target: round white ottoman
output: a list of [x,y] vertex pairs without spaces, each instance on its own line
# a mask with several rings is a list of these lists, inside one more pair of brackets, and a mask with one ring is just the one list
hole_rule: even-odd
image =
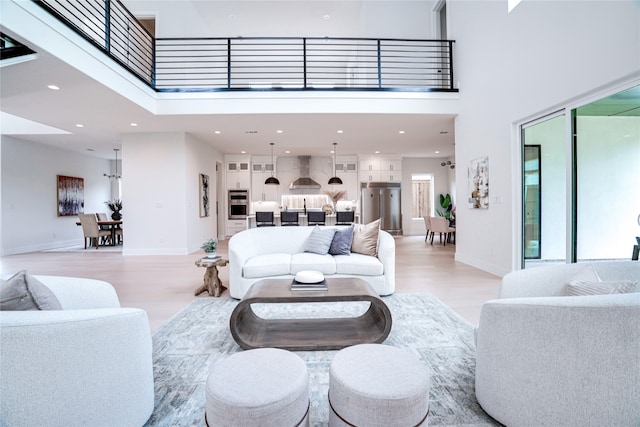
[[379,344],[360,344],[342,349],[335,356],[330,366],[329,391],[330,416],[329,425],[336,426],[397,427],[427,425],[427,417],[429,406],[430,377],[427,366],[415,357],[395,347]]
[[304,426],[308,425],[309,394],[307,365],[300,357],[288,351],[272,348],[260,348],[236,353],[215,364],[208,377],[206,385],[206,422],[208,426],[266,426],[283,427]]

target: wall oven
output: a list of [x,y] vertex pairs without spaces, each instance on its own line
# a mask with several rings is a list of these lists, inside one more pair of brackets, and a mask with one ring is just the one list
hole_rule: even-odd
[[228,190],[228,207],[229,219],[246,219],[249,209],[248,190],[244,189],[245,190],[240,189],[236,190]]

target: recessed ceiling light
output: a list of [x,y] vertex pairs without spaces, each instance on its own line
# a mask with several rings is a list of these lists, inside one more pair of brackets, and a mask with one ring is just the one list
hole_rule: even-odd
[[132,127],[137,127],[138,125],[137,123],[133,122],[131,122],[130,125]]
[[290,150],[286,150],[285,153],[288,154],[290,153]]
[[76,124],[75,126],[79,128],[83,128],[85,126],[82,124]]
[[284,133],[282,132],[284,131],[280,130],[275,131],[279,134]]
[[246,151],[242,150],[241,149],[241,154],[246,154]]
[[342,134],[343,132],[343,130],[338,130],[337,133]]
[[381,151],[377,150],[373,153],[378,154],[380,154],[380,152]]
[[47,86],[47,87],[52,90],[57,90],[61,89],[57,86],[52,84],[50,85]]
[[404,130],[401,130],[397,133],[402,134],[406,133],[405,132]]
[[435,151],[435,154],[439,154],[441,152],[439,151]]

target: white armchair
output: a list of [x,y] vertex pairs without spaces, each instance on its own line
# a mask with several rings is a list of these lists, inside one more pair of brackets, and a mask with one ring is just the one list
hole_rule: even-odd
[[[500,423],[510,426],[640,426],[640,293],[581,296],[556,296],[565,283],[585,264],[568,264],[530,269],[510,273],[503,278],[499,299],[484,304],[476,334],[476,397],[483,409]],[[602,280],[640,279],[640,262],[603,262],[593,264]]]
[[142,426],[153,412],[154,395],[151,336],[147,316],[143,309],[121,308],[115,291],[109,283],[97,280],[51,276],[34,276],[55,293],[63,309],[52,311],[0,311],[0,426]]

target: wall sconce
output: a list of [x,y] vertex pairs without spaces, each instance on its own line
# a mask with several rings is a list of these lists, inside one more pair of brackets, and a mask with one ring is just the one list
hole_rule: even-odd
[[442,162],[441,165],[443,167],[449,166],[451,169],[455,169],[455,162],[447,161],[446,162]]

